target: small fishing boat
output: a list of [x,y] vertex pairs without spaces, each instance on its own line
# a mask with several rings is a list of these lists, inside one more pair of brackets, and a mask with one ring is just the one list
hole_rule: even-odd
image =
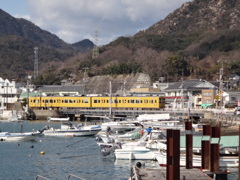
[[99,125],[89,125],[77,124],[77,125],[69,121],[69,118],[49,118],[49,121],[61,122],[60,128],[57,128],[49,127],[42,133],[46,136],[69,136],[73,137],[84,136],[92,136],[96,135],[100,130],[101,132],[101,126]]
[[124,143],[123,144],[116,139],[115,140],[114,138],[112,142],[104,142],[96,143],[100,146],[102,154],[105,156],[114,153],[116,159],[133,159],[140,160],[138,159],[146,160],[150,160],[155,159],[155,155],[154,151],[158,151],[160,149],[164,149],[166,146],[165,142],[166,140],[165,136],[163,135],[162,131],[158,130],[152,130],[149,134],[146,130],[144,133],[141,138],[137,141]]
[[39,132],[32,132],[18,133],[2,132],[0,132],[0,141],[12,142],[19,141],[34,141],[36,140],[36,136],[41,135],[41,134],[40,130]]

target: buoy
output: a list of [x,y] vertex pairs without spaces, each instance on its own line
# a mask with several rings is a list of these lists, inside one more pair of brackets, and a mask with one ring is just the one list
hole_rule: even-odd
[[43,151],[41,151],[40,154],[44,155],[46,153]]

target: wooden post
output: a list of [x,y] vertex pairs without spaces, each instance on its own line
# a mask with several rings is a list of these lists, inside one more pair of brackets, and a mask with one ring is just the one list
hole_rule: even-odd
[[[239,126],[239,141],[238,154],[238,158],[239,160],[238,161],[240,165],[240,125]],[[240,166],[239,164],[238,167],[238,180],[240,180]]]
[[203,138],[201,144],[201,157],[202,161],[201,162],[201,168],[204,169],[209,169],[210,171],[210,146],[211,130],[211,125],[203,125]]
[[192,121],[185,121],[186,138],[186,146],[185,144],[186,150],[186,169],[192,169],[193,167],[193,142],[192,127]]
[[180,130],[176,130],[168,129],[167,132],[167,180],[180,180]]
[[210,150],[211,156],[211,163],[210,168],[211,172],[215,172],[219,171],[219,164],[220,154],[219,149],[220,133],[220,128],[219,126],[217,127],[212,127],[212,131],[211,148],[211,152]]

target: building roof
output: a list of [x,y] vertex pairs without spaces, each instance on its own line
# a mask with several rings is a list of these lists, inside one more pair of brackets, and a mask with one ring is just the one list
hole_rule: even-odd
[[185,90],[194,89],[205,89],[203,88],[207,89],[211,88],[212,89],[216,89],[216,86],[215,86],[209,82],[204,80],[199,79],[199,80],[194,79],[192,80],[188,80],[180,82],[177,82],[173,84],[169,85],[169,87],[164,90],[166,91],[177,90],[181,90],[181,89]]
[[39,87],[39,91],[44,92],[49,92],[53,93],[60,92],[78,92],[83,94],[84,92],[84,85],[80,84],[82,85],[53,85],[49,86],[51,85],[41,87],[40,89]]
[[231,96],[239,96],[240,98],[240,92],[238,91],[227,91],[225,92]]

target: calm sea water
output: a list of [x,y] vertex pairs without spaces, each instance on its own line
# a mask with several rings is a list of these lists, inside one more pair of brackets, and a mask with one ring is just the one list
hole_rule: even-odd
[[[100,149],[97,144],[94,137],[76,137],[72,138],[70,137],[66,138],[46,137],[43,136],[38,138],[36,142],[0,142],[0,180],[34,180],[38,174],[52,180],[66,180],[69,174],[73,174],[82,178],[89,180],[106,180],[110,179],[119,180],[127,180],[130,174],[130,166],[139,161],[116,160],[112,157],[103,157],[100,152]],[[47,122],[23,122],[23,129],[25,132],[40,129],[48,124]],[[20,132],[20,123],[0,123],[0,131]],[[157,162],[151,161],[145,161],[146,167],[154,168],[158,167]],[[50,124],[57,127],[60,124]],[[44,151],[44,156],[40,153]]]
[[[87,180],[127,180],[130,175],[130,167],[138,161],[122,160],[116,160],[111,156],[103,157],[100,152],[100,149],[96,143],[95,137],[76,137],[72,138],[70,137],[66,138],[46,137],[42,136],[37,138],[36,142],[0,142],[0,158],[1,162],[0,169],[0,180],[34,180],[38,174],[52,180],[66,180],[69,174],[73,174]],[[42,129],[46,125],[50,125],[55,127],[59,127],[59,123],[49,124],[46,122],[22,122],[24,132],[29,132],[29,131]],[[20,132],[21,128],[20,123],[0,123],[0,131]],[[139,161],[146,164],[146,168],[159,168],[158,163],[153,161]],[[237,169],[230,169],[233,173],[227,178],[230,180],[236,180],[238,176]],[[42,151],[46,153],[43,156],[41,153]]]

